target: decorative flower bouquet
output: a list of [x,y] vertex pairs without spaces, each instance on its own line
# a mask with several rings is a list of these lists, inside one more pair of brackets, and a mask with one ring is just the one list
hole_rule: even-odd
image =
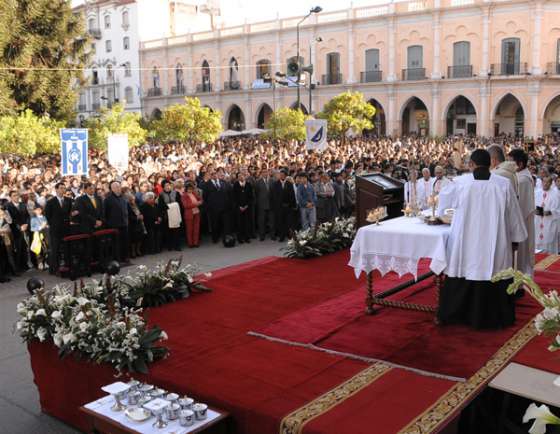
[[[141,264],[137,269],[139,273],[116,278],[114,286],[124,304],[131,306],[154,307],[189,297],[193,291],[211,291],[202,284],[202,280],[195,280],[199,270],[197,266],[189,264],[181,267],[182,258],[177,260],[170,260],[165,264],[159,264],[156,268],[151,270]],[[212,276],[208,273],[204,277]]]
[[109,363],[119,372],[126,371],[147,373],[147,364],[166,356],[168,352],[167,348],[158,346],[159,342],[167,339],[166,333],[156,326],[149,328],[141,315],[143,311],[120,306],[114,295],[109,295],[105,303],[95,298],[88,298],[95,286],[91,285],[87,287],[75,288],[72,294],[67,286],[57,286],[51,290],[38,289],[35,293],[17,305],[17,309],[20,319],[16,324],[16,329],[26,343],[37,339],[42,342],[51,340],[59,350],[59,355],[63,357],[72,353],[96,363]]
[[[560,297],[555,289],[545,294],[538,284],[528,275],[518,271],[511,268],[496,274],[492,279],[493,282],[508,278],[513,278],[513,282],[507,289],[508,294],[514,294],[520,289],[525,290],[545,309],[536,316],[534,321],[537,332],[544,335],[554,337],[548,348],[550,352],[560,349]],[[560,419],[552,413],[546,405],[542,405],[538,407],[533,403],[527,409],[523,419],[523,423],[527,423],[534,418],[534,422],[528,434],[545,434],[547,424],[560,425]]]
[[353,241],[356,231],[356,221],[354,217],[346,218],[337,218],[332,222],[323,223],[312,228],[296,232],[283,249],[285,256],[292,258],[307,258],[318,257],[350,247]]

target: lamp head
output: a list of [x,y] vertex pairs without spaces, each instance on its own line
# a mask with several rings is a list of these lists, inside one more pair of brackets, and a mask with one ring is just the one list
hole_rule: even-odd
[[34,277],[33,277],[28,280],[26,286],[28,291],[32,296],[35,292],[35,291],[44,287],[44,281],[38,278]]
[[318,6],[313,7],[310,11],[310,13],[320,13],[322,11],[322,7]]

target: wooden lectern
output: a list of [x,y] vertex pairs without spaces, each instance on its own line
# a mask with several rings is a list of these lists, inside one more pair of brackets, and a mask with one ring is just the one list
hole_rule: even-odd
[[392,218],[401,216],[404,203],[404,185],[401,181],[379,173],[374,173],[356,177],[356,206],[357,228],[369,224],[366,219],[369,210],[376,207],[387,206],[387,218]]

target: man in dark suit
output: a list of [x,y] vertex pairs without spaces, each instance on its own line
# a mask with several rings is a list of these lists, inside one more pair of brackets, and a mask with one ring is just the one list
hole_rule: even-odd
[[257,224],[259,235],[261,242],[265,239],[267,228],[270,230],[271,238],[275,238],[273,227],[273,216],[271,204],[271,192],[274,181],[269,176],[268,169],[264,168],[260,171],[260,175],[255,184],[255,197],[257,217]]
[[13,190],[10,194],[10,201],[6,206],[6,210],[10,217],[11,221],[10,226],[12,233],[14,243],[15,263],[19,270],[27,270],[29,267],[29,247],[28,243],[29,237],[29,232],[30,216],[27,210],[25,203],[21,202],[19,193]]
[[203,189],[204,195],[204,201],[207,207],[210,221],[212,236],[212,242],[217,243],[225,234],[226,217],[228,202],[228,196],[229,192],[226,184],[223,178],[223,171],[220,176],[217,171],[211,175],[211,179],[206,182]]
[[107,227],[118,231],[118,241],[119,261],[126,264],[129,264],[129,245],[128,222],[129,203],[122,195],[121,184],[117,181],[113,181],[110,185],[110,192],[105,199],[103,206],[103,210],[104,220]]
[[251,225],[250,222],[251,216],[250,209],[253,203],[253,190],[251,184],[246,181],[245,176],[241,171],[237,176],[237,180],[233,186],[233,204],[236,217],[238,240],[240,244],[245,242],[250,243],[250,229]]
[[89,234],[97,230],[102,226],[103,212],[101,200],[95,195],[95,187],[92,183],[88,182],[83,185],[84,193],[76,199],[74,206],[75,209],[78,213],[79,229],[80,233],[85,233]]
[[49,227],[49,273],[54,274],[59,270],[59,259],[60,251],[63,241],[64,236],[66,236],[69,228],[72,211],[72,202],[69,198],[65,197],[66,187],[61,181],[55,185],[55,195],[47,201],[45,208],[45,214]]
[[280,179],[273,184],[272,199],[274,206],[274,217],[276,224],[276,228],[280,241],[282,243],[292,230],[293,228],[293,214],[297,207],[295,192],[293,183],[287,180],[287,171],[283,168],[280,172]]

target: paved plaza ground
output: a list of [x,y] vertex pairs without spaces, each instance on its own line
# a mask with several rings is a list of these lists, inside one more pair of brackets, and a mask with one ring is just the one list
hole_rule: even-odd
[[[0,284],[0,434],[59,434],[76,433],[77,431],[51,417],[41,413],[38,394],[32,375],[27,350],[20,337],[14,334],[14,325],[17,319],[16,306],[27,294],[25,283],[32,275],[44,279],[48,288],[65,280],[34,270],[26,273],[8,283]],[[184,263],[197,263],[203,271],[210,271],[270,255],[281,255],[280,248],[286,244],[267,240],[263,242],[256,241],[230,249],[223,248],[221,244],[213,245],[206,243],[198,249],[185,249],[181,252],[166,252],[159,255],[148,256],[134,260],[134,264],[151,266],[182,254]]]

